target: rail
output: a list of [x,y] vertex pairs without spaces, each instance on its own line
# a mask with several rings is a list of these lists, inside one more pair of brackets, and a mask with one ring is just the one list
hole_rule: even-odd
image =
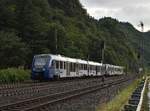
[[2,106],[0,106],[0,110],[3,111],[5,110],[10,111],[31,111],[42,108],[50,104],[56,103],[57,102],[61,102],[61,101],[70,99],[75,97],[84,95],[90,93],[103,89],[107,88],[111,86],[120,84],[124,82],[129,81],[129,79],[122,79],[115,81],[107,83],[108,84],[102,84],[88,87],[84,88],[77,89],[70,91],[69,91],[58,93],[48,95],[35,98],[29,99],[22,101],[6,105]]

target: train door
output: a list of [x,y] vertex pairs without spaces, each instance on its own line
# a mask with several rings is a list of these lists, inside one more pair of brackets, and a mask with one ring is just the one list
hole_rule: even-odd
[[79,65],[80,64],[76,63],[76,75],[79,76]]
[[96,72],[96,77],[98,74],[98,70],[99,72],[98,66],[95,66]]
[[70,75],[70,63],[68,62],[66,62],[66,76],[69,77]]
[[48,67],[50,67],[49,72],[49,77],[52,78],[54,78],[52,77],[56,75],[56,64],[55,60],[52,60],[51,64],[52,65]]
[[88,77],[90,74],[90,65],[87,65],[87,67]]
[[59,77],[60,75],[59,68],[60,70],[60,65],[59,61],[55,61],[55,65],[54,70],[55,74],[54,72],[54,77]]
[[103,75],[103,73],[102,70],[103,72],[102,67],[104,66],[100,66],[100,75]]

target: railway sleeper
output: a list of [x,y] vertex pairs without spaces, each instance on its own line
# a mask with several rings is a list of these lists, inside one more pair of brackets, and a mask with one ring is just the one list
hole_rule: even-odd
[[137,105],[134,105],[128,104],[124,106],[124,111],[136,111],[137,107]]
[[140,99],[141,97],[141,95],[132,94],[131,97],[133,99]]
[[129,99],[128,103],[134,105],[138,105],[140,100],[138,99]]

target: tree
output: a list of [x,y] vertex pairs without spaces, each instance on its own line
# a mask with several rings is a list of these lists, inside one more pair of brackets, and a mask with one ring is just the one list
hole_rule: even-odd
[[21,65],[23,65],[21,66],[25,65],[27,57],[26,59],[26,57],[29,51],[29,50],[23,42],[21,42],[21,39],[17,37],[15,33],[14,32],[10,32],[0,31],[0,59],[1,57],[0,64],[0,68],[5,68],[14,66],[17,67]]

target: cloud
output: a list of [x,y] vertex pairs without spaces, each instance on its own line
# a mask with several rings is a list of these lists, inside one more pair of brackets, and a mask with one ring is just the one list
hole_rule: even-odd
[[150,10],[150,1],[148,0],[143,1],[141,0],[80,0],[83,5],[87,10],[90,15],[95,17],[97,19],[101,18],[105,16],[108,17],[108,16],[111,17],[118,19],[118,20],[127,22],[127,21],[131,23],[138,29],[140,29],[136,26],[139,24],[139,21],[143,21],[145,25],[145,29],[147,30],[150,29],[150,14],[149,16]]
[[80,3],[84,3],[82,4],[90,8],[102,6],[100,7],[108,7],[106,8],[111,7],[120,7],[124,6],[122,7],[127,6],[144,5],[148,3],[149,5],[150,1],[148,0],[79,0],[82,2]]

